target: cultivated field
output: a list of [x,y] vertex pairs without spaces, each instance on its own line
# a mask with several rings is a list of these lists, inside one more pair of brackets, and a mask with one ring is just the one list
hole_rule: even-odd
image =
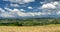
[[46,26],[0,26],[0,32],[60,32],[60,26],[58,25],[50,25]]

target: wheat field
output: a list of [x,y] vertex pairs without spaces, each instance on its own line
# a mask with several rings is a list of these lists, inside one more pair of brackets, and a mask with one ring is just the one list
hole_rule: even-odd
[[0,32],[60,32],[60,26],[0,26]]

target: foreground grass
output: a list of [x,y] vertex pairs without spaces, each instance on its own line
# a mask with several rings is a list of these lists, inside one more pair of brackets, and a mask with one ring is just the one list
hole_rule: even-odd
[[40,26],[0,26],[0,32],[60,32],[60,24],[53,25],[52,23],[52,25]]

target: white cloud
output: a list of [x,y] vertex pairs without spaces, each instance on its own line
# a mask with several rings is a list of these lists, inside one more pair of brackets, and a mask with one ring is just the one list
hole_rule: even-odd
[[[2,11],[0,15],[0,16],[5,17],[26,17],[39,16],[43,16],[55,14],[55,11],[57,15],[60,15],[60,10],[59,12],[60,9],[60,2],[56,1],[54,1],[48,0],[50,1],[46,1],[46,3],[45,3],[40,7],[42,10],[42,12],[27,12],[26,14],[24,9],[14,9],[16,8],[12,9],[8,8],[5,7],[6,10],[10,12],[7,12],[3,9],[1,7],[0,11]],[[8,1],[12,2],[21,3],[19,4],[24,3],[22,4],[26,3],[35,2],[31,0],[8,0]],[[11,4],[11,6],[19,7],[19,5],[17,4]],[[26,7],[29,9],[33,9],[33,7],[29,6],[30,7]],[[56,12],[57,10],[58,12]],[[5,13],[2,13],[3,12]]]
[[20,7],[20,5],[16,4],[12,4],[11,2],[10,6],[15,7]]
[[53,2],[53,5],[58,5],[60,3],[57,2]]
[[46,0],[42,2],[40,0],[40,4],[44,4],[52,2],[56,2],[55,3],[59,1],[60,1],[60,0]]
[[12,9],[5,7],[6,10],[11,11],[12,11]]
[[23,0],[23,2],[27,3],[36,1],[34,0]]
[[1,8],[0,7],[0,12],[5,12],[5,10]]
[[59,11],[55,14],[60,15],[60,11]]
[[[16,16],[21,17],[28,17],[37,16],[41,16],[46,14],[47,13],[37,12],[27,12],[27,13],[20,11],[24,9],[19,9],[21,10],[17,9],[13,9],[13,10],[9,8],[5,8],[7,11],[3,10],[6,12],[2,13],[1,11],[0,17],[9,18],[18,17]],[[10,12],[7,12],[8,10]]]
[[28,8],[29,9],[33,9],[30,5]]
[[21,4],[32,2],[36,1],[34,0],[3,0],[6,1],[15,2]]
[[20,9],[20,11],[25,12],[25,10],[24,9]]
[[12,10],[12,9],[5,7],[5,9],[11,12],[15,12],[19,11],[24,12],[26,11],[23,9],[17,10],[19,9],[13,9],[13,11]]
[[53,9],[58,8],[56,7],[60,4],[59,3],[58,1],[52,1],[48,0],[48,2],[47,0],[45,4],[45,1],[41,3],[44,3],[41,8],[44,9]]
[[56,7],[56,6],[50,3],[46,3],[48,4],[43,4],[41,8],[44,9],[55,9]]
[[0,17],[2,17],[6,18],[4,17],[8,18],[9,17],[13,17],[13,16],[9,14],[11,13],[7,13],[4,9],[0,8]]
[[[21,16],[21,17],[26,17],[26,16],[33,16],[33,15],[36,16],[38,14],[38,12],[35,13],[32,13],[32,12],[27,12],[27,13],[22,12],[19,10],[17,9],[12,10],[11,12],[13,13],[16,13],[18,16]],[[22,9],[21,9],[22,10]]]
[[[41,11],[44,12],[45,12],[50,15],[60,15],[60,11],[59,13],[60,9],[60,1],[56,0],[46,0],[42,2],[39,3],[43,4],[39,9],[43,10]],[[45,15],[46,15],[46,14],[45,13]]]
[[14,16],[7,13],[2,13],[1,15],[0,13],[0,17],[8,18],[13,17],[14,17]]

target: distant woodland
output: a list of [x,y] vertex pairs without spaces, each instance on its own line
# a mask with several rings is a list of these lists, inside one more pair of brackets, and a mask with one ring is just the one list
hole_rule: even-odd
[[37,19],[0,19],[0,26],[39,26],[52,24],[60,24],[60,19],[51,19],[45,18],[47,19],[43,18],[45,19],[41,18],[42,19],[38,18],[35,18]]

